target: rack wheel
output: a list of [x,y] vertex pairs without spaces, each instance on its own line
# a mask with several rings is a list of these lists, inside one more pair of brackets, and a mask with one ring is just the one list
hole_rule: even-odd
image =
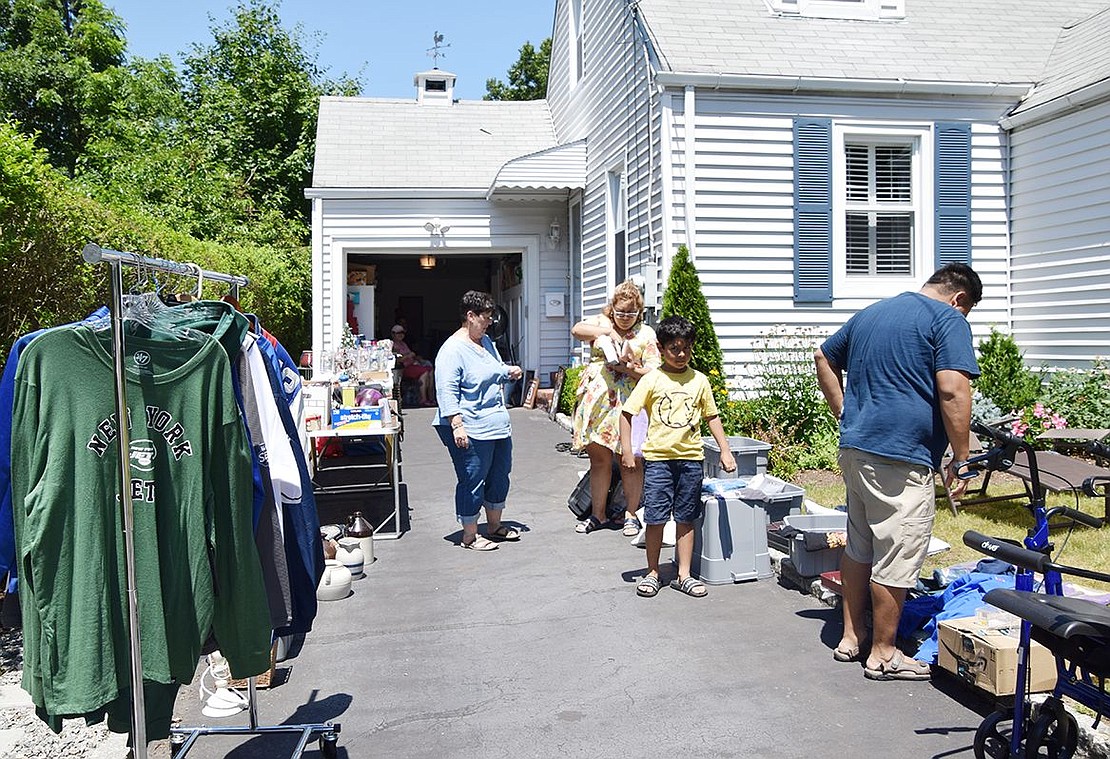
[[319,740],[319,748],[321,755],[324,759],[337,759],[338,755],[338,736],[334,733],[324,733]]
[[1012,713],[1003,711],[996,711],[983,720],[974,737],[973,748],[975,759],[1010,759],[1010,743],[1012,731]]
[[1049,698],[1043,705],[1037,718],[1033,723],[1026,740],[1025,759],[1071,759],[1074,755],[1078,741],[1078,728],[1076,720],[1056,698]]

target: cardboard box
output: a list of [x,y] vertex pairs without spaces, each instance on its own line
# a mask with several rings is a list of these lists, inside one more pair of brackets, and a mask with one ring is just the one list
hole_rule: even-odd
[[368,428],[382,425],[382,408],[378,406],[341,406],[333,409],[331,417],[332,427],[341,427]]
[[332,403],[332,386],[330,382],[320,382],[311,381],[303,383],[302,388],[306,417],[314,416],[318,417],[322,427],[327,427],[330,423]]
[[[1018,639],[1001,630],[985,628],[978,624],[975,617],[941,620],[938,627],[939,666],[966,682],[995,695],[1014,695],[1016,680]],[[1051,691],[1056,684],[1056,668],[1055,659],[1051,652],[1039,643],[1032,641],[1030,655],[1030,691],[1035,692]]]
[[348,264],[347,284],[350,286],[361,286],[374,285],[376,282],[376,265],[372,265]]

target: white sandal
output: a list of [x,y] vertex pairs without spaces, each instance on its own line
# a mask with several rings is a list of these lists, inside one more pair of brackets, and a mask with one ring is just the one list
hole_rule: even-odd
[[498,544],[478,534],[473,541],[467,542],[461,540],[460,544],[464,549],[479,551],[489,551],[498,549]]

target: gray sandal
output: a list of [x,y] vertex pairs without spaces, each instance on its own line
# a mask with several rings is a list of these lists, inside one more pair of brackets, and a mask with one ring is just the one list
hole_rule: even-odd
[[677,579],[671,580],[670,587],[692,597],[699,598],[705,597],[708,593],[706,586],[699,580],[691,576],[689,576],[681,580]]
[[658,576],[649,574],[642,578],[636,587],[636,591],[639,596],[646,597],[654,597],[659,591],[661,587],[661,583]]

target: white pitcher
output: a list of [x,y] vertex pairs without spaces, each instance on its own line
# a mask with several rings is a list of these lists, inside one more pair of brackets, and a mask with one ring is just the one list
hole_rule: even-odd
[[318,600],[323,601],[341,600],[347,597],[351,591],[352,577],[350,571],[337,560],[330,559],[325,561],[325,569],[316,593]]

